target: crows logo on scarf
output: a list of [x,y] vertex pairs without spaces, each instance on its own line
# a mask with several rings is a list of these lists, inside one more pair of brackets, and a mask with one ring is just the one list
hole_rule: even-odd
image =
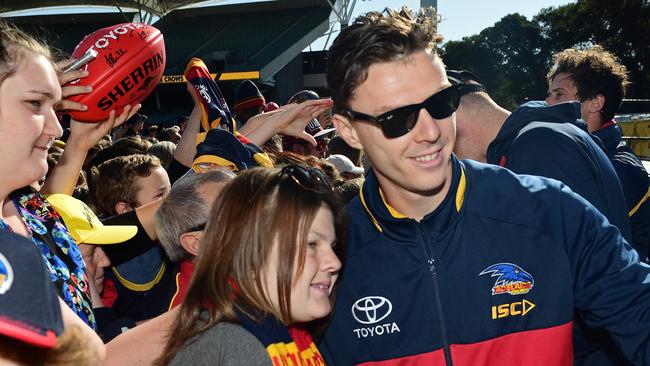
[[201,113],[201,132],[204,133],[214,128],[221,128],[230,132],[236,135],[236,124],[228,107],[224,97],[215,81],[212,78],[209,71],[203,61],[197,58],[192,58],[186,67],[184,74],[185,78],[189,81],[196,91],[200,103]]

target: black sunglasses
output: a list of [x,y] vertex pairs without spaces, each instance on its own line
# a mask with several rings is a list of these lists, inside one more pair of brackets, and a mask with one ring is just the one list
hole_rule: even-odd
[[306,190],[318,193],[328,193],[333,191],[333,189],[329,179],[322,170],[316,168],[297,165],[289,165],[282,168],[280,175],[282,177],[290,177],[292,181],[302,188]]
[[424,108],[434,119],[443,119],[449,117],[457,110],[460,100],[459,85],[452,85],[432,95],[421,103],[404,106],[391,110],[375,117],[370,115],[348,109],[342,109],[341,113],[346,115],[351,118],[378,124],[381,128],[386,138],[396,138],[404,135],[413,129],[417,121],[420,110]]

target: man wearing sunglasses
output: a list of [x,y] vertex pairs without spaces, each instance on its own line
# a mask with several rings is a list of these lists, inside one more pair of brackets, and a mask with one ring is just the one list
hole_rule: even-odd
[[572,332],[574,313],[592,327],[602,327],[614,336],[628,359],[638,363],[650,363],[650,320],[642,315],[650,305],[650,268],[640,264],[637,257],[616,229],[593,206],[558,181],[532,176],[518,176],[498,166],[458,160],[453,153],[456,137],[455,112],[459,104],[461,85],[452,85],[434,48],[439,38],[433,16],[414,15],[407,9],[362,15],[341,32],[329,50],[327,81],[334,100],[334,122],[340,136],[352,147],[364,150],[372,166],[359,195],[347,206],[351,224],[348,231],[346,259],[336,291],[336,302],[331,322],[319,345],[327,365],[572,365]]

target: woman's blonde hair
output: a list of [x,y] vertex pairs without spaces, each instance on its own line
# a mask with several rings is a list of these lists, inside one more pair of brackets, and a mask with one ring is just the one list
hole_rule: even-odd
[[22,61],[31,53],[44,56],[54,65],[52,52],[47,45],[37,40],[33,37],[14,26],[9,24],[4,21],[0,20],[0,85],[6,79],[14,74]]
[[88,347],[84,333],[78,326],[72,326],[64,331],[57,339],[57,344],[54,348],[50,349],[36,347],[15,339],[3,336],[0,336],[0,359],[10,360],[18,364],[23,365],[60,366],[68,365],[87,366],[99,364],[100,360],[99,356],[93,347]]

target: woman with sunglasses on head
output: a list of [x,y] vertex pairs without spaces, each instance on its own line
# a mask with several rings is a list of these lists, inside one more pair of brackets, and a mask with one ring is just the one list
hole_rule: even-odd
[[160,365],[204,364],[209,365],[274,365],[292,359],[297,364],[324,365],[323,360],[304,325],[328,315],[331,311],[330,294],[342,264],[336,254],[341,248],[339,241],[343,236],[342,214],[328,179],[320,170],[297,165],[290,165],[280,169],[253,169],[242,173],[225,187],[212,210],[191,284],[169,337],[164,353],[156,363]]

